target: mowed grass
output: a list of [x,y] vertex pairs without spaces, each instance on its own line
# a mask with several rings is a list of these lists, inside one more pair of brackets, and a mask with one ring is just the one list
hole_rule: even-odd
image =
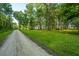
[[34,30],[26,31],[27,30],[23,31],[25,34],[32,38],[32,40],[38,41],[35,43],[39,43],[38,42],[43,45],[46,46],[53,51],[54,51],[59,55],[71,56],[72,55],[76,56],[79,55],[79,35],[70,34],[58,32],[59,31],[44,31]]
[[5,32],[0,32],[0,46],[1,46],[7,37],[11,32],[12,31],[7,31]]

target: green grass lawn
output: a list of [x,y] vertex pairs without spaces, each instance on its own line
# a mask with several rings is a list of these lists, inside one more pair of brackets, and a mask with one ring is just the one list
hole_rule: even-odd
[[1,46],[7,37],[11,32],[12,31],[7,31],[5,32],[0,32],[0,46]]
[[63,33],[56,31],[44,31],[34,30],[28,31],[30,30],[26,31],[23,31],[25,34],[32,38],[32,40],[34,40],[38,42],[36,43],[40,42],[38,43],[42,44],[46,46],[53,51],[54,51],[59,55],[66,55],[64,56],[73,55],[79,55],[79,35],[71,34]]

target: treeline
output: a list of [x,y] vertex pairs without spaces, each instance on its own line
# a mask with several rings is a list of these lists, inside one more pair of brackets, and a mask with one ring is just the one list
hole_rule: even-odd
[[0,3],[0,31],[4,31],[12,29],[12,19],[13,21],[12,16],[12,11],[13,13],[12,9],[11,4],[7,3]]
[[19,25],[20,28],[25,27],[28,29],[32,29],[30,30],[37,29],[45,29],[50,30],[54,29],[58,30],[63,29],[79,29],[79,4],[73,3],[64,4],[66,3],[63,4],[59,3],[41,3],[37,4],[33,3],[34,4],[29,3],[31,4],[26,4],[26,10],[23,11],[25,12],[19,11],[14,11],[14,13],[13,14],[15,18],[19,21],[20,27]]

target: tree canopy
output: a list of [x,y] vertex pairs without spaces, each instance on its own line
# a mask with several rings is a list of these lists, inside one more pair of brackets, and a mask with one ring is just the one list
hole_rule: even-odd
[[[61,3],[63,4],[59,3],[38,3],[40,4],[32,3],[34,4],[30,3],[32,4],[26,4],[26,8],[25,12],[19,11],[20,12],[15,11],[14,14],[14,17],[20,21],[20,25],[22,22],[25,27],[24,23],[25,24],[30,24],[25,26],[27,27],[30,26],[30,29],[36,29],[34,28],[41,29],[45,29],[49,30],[56,29],[67,29],[73,27],[74,30],[74,26],[77,27],[79,26],[77,25],[76,25],[78,21],[78,17],[79,11],[78,13],[79,9],[79,4],[75,4],[71,3],[73,4],[67,3],[68,4],[64,3],[65,4]],[[18,15],[15,16],[16,13]],[[68,26],[71,25],[71,27]]]
[[12,27],[12,17],[10,17],[12,14],[12,9],[11,4],[7,3],[0,3],[0,30],[2,30],[11,29]]

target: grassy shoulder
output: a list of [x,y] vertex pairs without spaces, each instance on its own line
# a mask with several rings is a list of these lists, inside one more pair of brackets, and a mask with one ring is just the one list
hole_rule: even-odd
[[33,39],[31,40],[38,41],[35,43],[39,43],[38,42],[43,45],[46,46],[53,51],[54,51],[59,55],[67,55],[65,56],[72,55],[79,55],[79,35],[71,34],[63,33],[56,31],[42,31],[34,30],[28,31],[24,30],[26,31],[23,30],[23,32],[27,35]]
[[7,37],[12,31],[9,30],[9,31],[0,32],[0,46],[1,46]]

